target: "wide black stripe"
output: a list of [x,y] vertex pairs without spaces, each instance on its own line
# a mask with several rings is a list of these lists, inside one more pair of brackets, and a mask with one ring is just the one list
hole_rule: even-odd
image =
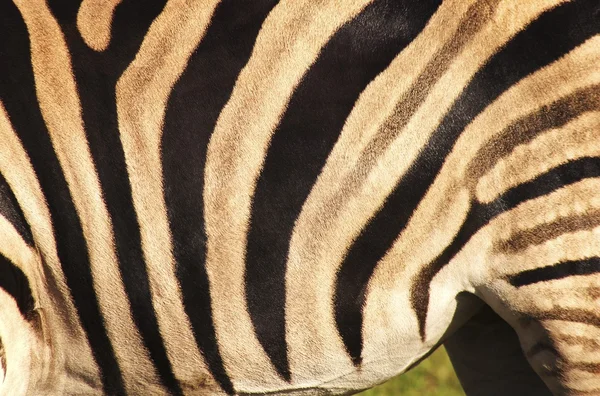
[[124,1],[116,8],[113,21],[111,42],[106,50],[99,53],[89,48],[82,39],[75,22],[78,8],[76,2],[66,2],[55,0],[49,3],[54,14],[61,24],[71,53],[73,68],[78,85],[82,107],[82,114],[91,154],[96,166],[104,199],[112,221],[117,258],[126,294],[131,304],[131,314],[162,383],[174,395],[182,394],[179,382],[175,377],[162,339],[153,305],[147,271],[143,256],[139,226],[133,203],[130,183],[126,169],[125,157],[118,130],[115,87],[118,79],[134,58],[151,23],[164,7],[165,0],[139,2],[133,1]]
[[28,319],[34,307],[34,301],[28,279],[21,269],[15,265],[7,258],[0,253],[0,288],[1,288],[13,297],[20,311],[24,318]]
[[600,177],[600,157],[584,157],[556,167],[530,181],[512,188],[491,202],[483,204],[476,202],[472,205],[462,226],[451,242],[440,255],[425,267],[418,275],[411,296],[411,302],[419,320],[421,337],[424,337],[425,320],[429,301],[429,285],[434,276],[456,255],[477,231],[487,224],[494,218],[503,213],[514,208],[521,203],[550,193],[558,189],[588,178]]
[[2,216],[10,222],[22,238],[28,245],[33,246],[34,244],[32,233],[30,227],[25,218],[20,206],[9,185],[1,173],[0,174],[0,216]]
[[267,154],[263,170],[258,180],[253,202],[247,250],[246,277],[246,290],[249,311],[258,339],[281,376],[289,381],[290,376],[285,333],[285,284],[286,262],[290,240],[295,221],[331,150],[358,96],[365,88],[421,30],[440,2],[436,0],[418,2],[381,0],[370,4],[354,19],[341,27],[327,44],[292,96],[288,108],[276,130]]
[[233,386],[225,370],[218,346],[212,315],[208,276],[205,268],[206,250],[206,237],[203,206],[204,171],[207,146],[220,112],[229,98],[237,77],[249,58],[258,32],[265,18],[276,2],[272,0],[248,1],[226,0],[219,5],[202,41],[191,58],[185,71],[174,88],[168,103],[162,140],[163,173],[165,189],[165,199],[174,242],[174,254],[177,264],[177,277],[182,291],[184,307],[189,318],[196,341],[207,362],[209,370],[220,385],[229,395],[234,393]]
[[577,275],[586,275],[600,273],[600,258],[596,257],[586,259],[561,262],[553,265],[527,270],[507,277],[510,284],[516,287],[520,287],[550,280],[555,280]]
[[[390,195],[384,205],[357,239],[349,251],[339,272],[336,287],[336,316],[341,335],[347,348],[353,351],[354,356],[359,356],[362,343],[362,331],[364,292],[377,263],[385,254],[402,231],[434,180],[462,131],[475,117],[501,94],[524,77],[559,58],[599,31],[600,24],[597,19],[598,1],[581,1],[562,5],[543,14],[508,43],[479,70],[457,99],[414,162]],[[415,281],[412,296],[413,305],[423,330],[429,295],[429,283],[434,272],[429,265]]]
[[107,335],[94,289],[87,248],[80,222],[64,176],[54,151],[36,99],[32,66],[30,59],[30,44],[26,28],[20,14],[12,2],[1,1],[0,6],[0,52],[4,60],[0,64],[0,97],[30,159],[47,202],[54,230],[58,255],[65,278],[95,359],[98,365],[105,393],[119,395],[125,393],[120,369],[110,341]]

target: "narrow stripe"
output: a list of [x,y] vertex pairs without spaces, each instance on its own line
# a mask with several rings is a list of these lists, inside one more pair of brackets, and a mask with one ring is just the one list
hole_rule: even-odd
[[495,252],[513,254],[520,252],[531,246],[539,245],[543,243],[554,239],[564,234],[576,232],[582,230],[590,230],[596,227],[600,226],[600,210],[591,210],[581,214],[562,217],[549,223],[541,224],[529,229],[517,231],[507,239],[495,244],[494,248]]
[[[419,75],[454,35],[474,1],[450,1],[441,5],[423,30],[361,94],[346,122],[341,133],[305,203],[297,220],[290,245],[286,271],[286,316],[289,353],[292,372],[304,373],[293,376],[310,382],[310,373],[322,372],[322,379],[330,378],[327,373],[332,365],[345,372],[351,371],[353,364],[339,335],[335,320],[333,299],[337,271],[353,241],[381,206],[397,182],[406,171],[455,99],[484,62],[516,32],[518,27],[551,6],[550,1],[522,8],[517,21],[511,15],[512,5],[504,2],[492,17],[493,23],[482,29],[457,52],[446,72],[439,78],[402,131],[388,131],[397,135],[382,153],[364,181],[339,202],[332,198],[353,175],[360,179],[364,170],[356,166],[358,159],[383,123],[392,118],[397,104],[412,89]],[[407,256],[386,260],[388,270],[378,271],[379,279],[371,279],[364,316],[362,360],[379,362],[376,371],[382,375],[394,375],[393,366],[384,366],[380,345],[390,345],[388,359],[397,359],[393,352],[401,349],[407,353],[401,334],[418,334],[415,321],[404,321],[402,312],[411,311],[407,296],[410,274],[404,273],[414,257],[411,250]],[[359,370],[350,376],[338,379],[332,385],[363,378],[367,371]],[[435,206],[457,214],[456,204]],[[461,204],[461,215],[455,219],[460,221],[468,208]],[[425,244],[418,244],[429,258],[437,252],[427,253]],[[435,210],[426,210],[425,218],[434,216]],[[424,228],[412,225],[413,231],[418,233]],[[314,356],[310,363],[305,361],[304,356]],[[451,240],[453,229],[445,229]],[[447,198],[453,195],[439,194]],[[305,301],[300,306],[296,301]],[[430,226],[441,232],[439,227]]]
[[554,306],[551,311],[540,311],[530,310],[525,314],[521,314],[525,317],[535,318],[535,320],[542,321],[561,321],[585,324],[600,328],[600,318],[595,310],[593,311],[577,308],[566,308],[558,306]]
[[527,116],[520,119],[510,125],[487,142],[470,161],[465,177],[473,191],[477,182],[502,158],[507,156],[516,146],[530,142],[541,133],[550,129],[562,127],[584,113],[600,109],[600,84],[595,84],[576,91],[547,105],[542,106],[536,111]]
[[579,370],[594,374],[600,374],[600,363],[590,362],[566,362],[565,364],[565,368],[569,370]]
[[479,202],[488,202],[494,199],[503,192],[517,185],[528,181],[556,166],[579,157],[585,157],[600,156],[600,141],[596,132],[600,129],[600,111],[590,111],[582,114],[561,127],[548,130],[530,142],[518,146],[504,158],[500,158],[499,162],[478,182],[473,195]]
[[[336,296],[336,309],[353,323],[341,333],[346,345],[361,345],[362,305],[358,304],[377,263],[385,254],[407,223],[437,175],[445,160],[464,128],[483,110],[501,94],[524,77],[559,58],[596,33],[599,28],[593,16],[593,4],[583,2],[563,4],[543,14],[514,38],[501,50],[477,73],[447,114],[411,167],[392,192],[383,208],[376,214],[349,251],[340,270]],[[421,336],[425,337],[424,326],[429,296],[429,282],[438,270],[431,272],[429,264],[415,280],[412,293],[411,302],[419,321]]]
[[589,259],[568,261],[559,263],[552,265],[525,271],[507,277],[509,283],[515,287],[519,287],[552,280],[561,279],[572,276],[593,274],[600,273],[600,258],[594,257]]
[[[439,5],[438,1],[421,2],[418,6],[381,0],[369,5],[353,20],[342,27],[331,39],[292,96],[287,109],[272,139],[261,174],[256,185],[248,236],[246,272],[246,291],[249,311],[258,339],[281,376],[289,381],[290,377],[285,328],[285,275],[289,243],[296,219],[330,152],[358,96],[365,88],[422,29],[429,18]],[[384,35],[375,34],[371,29],[373,21],[377,21],[378,29],[389,33]],[[333,73],[341,64],[344,68],[344,74]]]
[[124,387],[120,369],[111,343],[107,335],[94,289],[87,248],[82,229],[68,186],[50,140],[48,132],[38,105],[29,50],[30,44],[21,16],[11,7],[0,14],[8,16],[9,23],[0,26],[8,28],[9,33],[5,32],[0,35],[12,38],[11,45],[2,49],[14,62],[1,62],[4,67],[3,74],[12,76],[0,85],[0,97],[12,99],[5,103],[6,110],[32,163],[47,202],[55,234],[58,257],[82,325],[88,339],[93,356],[97,363],[105,393],[124,394]]
[[12,224],[27,244],[33,247],[34,243],[30,227],[26,220],[18,202],[14,194],[3,175],[0,172],[0,216],[2,216]]
[[103,51],[108,47],[111,36],[111,30],[115,9],[122,0],[83,0],[79,9],[77,16],[77,26],[82,37],[88,46],[96,51]]
[[555,341],[558,343],[564,343],[570,346],[579,346],[587,350],[592,351],[600,349],[600,340],[591,337],[579,335],[565,334],[559,334],[554,336]]
[[514,208],[523,202],[543,196],[566,186],[588,178],[600,177],[600,157],[585,157],[567,163],[552,169],[533,180],[510,189],[490,203],[473,203],[461,227],[450,244],[446,247],[442,253],[420,271],[415,280],[411,293],[411,303],[419,320],[420,337],[425,338],[425,324],[429,300],[429,285],[434,276],[455,256],[476,232],[497,216]]
[[463,17],[459,22],[459,27],[444,45],[434,55],[395,106],[392,113],[379,127],[377,132],[363,150],[355,166],[356,172],[351,172],[341,184],[342,186],[330,200],[331,205],[326,205],[323,209],[323,216],[335,216],[336,210],[340,208],[352,197],[351,193],[364,183],[368,176],[370,171],[380,160],[390,145],[403,130],[409,121],[425,100],[435,85],[449,68],[462,49],[470,42],[492,17],[498,5],[498,0],[482,2],[477,2],[470,6]]
[[212,316],[211,297],[205,264],[206,252],[206,238],[203,206],[204,168],[207,145],[221,110],[230,95],[238,75],[250,56],[254,41],[264,19],[276,2],[267,0],[249,2],[242,5],[237,1],[225,0],[218,6],[202,41],[191,57],[185,70],[173,88],[166,112],[162,140],[163,171],[165,200],[174,243],[173,252],[177,265],[177,278],[180,285],[185,311],[189,318],[196,342],[206,361],[210,372],[225,392],[233,394],[234,388],[224,366],[218,344]]

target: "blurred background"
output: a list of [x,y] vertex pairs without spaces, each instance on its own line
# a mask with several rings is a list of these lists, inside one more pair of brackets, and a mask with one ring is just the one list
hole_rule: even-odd
[[452,366],[444,348],[440,347],[428,358],[407,373],[400,375],[377,387],[359,394],[361,396],[426,396],[430,395],[453,396],[464,396],[465,394],[455,374]]

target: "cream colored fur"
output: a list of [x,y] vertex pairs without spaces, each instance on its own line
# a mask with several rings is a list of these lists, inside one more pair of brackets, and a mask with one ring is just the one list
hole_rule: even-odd
[[[506,282],[507,275],[569,259],[589,258],[600,253],[600,181],[596,179],[585,180],[520,205],[484,226],[433,279],[424,341],[409,300],[414,277],[451,242],[466,216],[471,201],[490,202],[509,189],[569,160],[600,154],[600,108],[585,113],[560,128],[546,131],[524,144],[511,145],[509,125],[544,106],[600,82],[600,37],[596,36],[553,63],[516,83],[468,124],[405,229],[378,264],[365,292],[363,365],[354,367],[338,334],[333,311],[335,276],[351,245],[411,165],[463,89],[489,58],[541,13],[559,4],[561,0],[450,0],[443,3],[420,35],[361,93],[295,224],[286,265],[286,331],[292,381],[280,379],[255,335],[244,295],[244,262],[252,200],[269,143],[295,89],[333,34],[368,5],[369,0],[283,0],[272,10],[259,32],[254,49],[219,117],[208,147],[205,174],[204,206],[207,237],[207,268],[216,334],[226,370],[236,390],[243,393],[343,394],[370,387],[404,371],[442,341],[453,319],[463,323],[476,311],[470,308],[456,316],[458,294],[465,291],[479,296],[516,330],[531,365],[556,394],[600,393],[600,375],[588,368],[600,362],[600,327],[582,323],[583,314],[600,318],[600,276],[582,276],[517,288]],[[219,1],[170,0],[148,31],[136,57],[118,81],[116,99],[119,128],[159,327],[173,370],[185,394],[222,394],[195,342],[176,280],[172,241],[163,195],[160,143],[167,99],[195,49],[201,42]],[[101,392],[100,377],[60,267],[48,208],[32,166],[0,101],[0,172],[6,179],[32,229],[35,247],[30,249],[6,219],[0,217],[0,251],[27,275],[36,304],[33,318],[22,318],[11,296],[0,291],[0,333],[7,361],[0,394],[93,394]],[[63,31],[43,0],[15,0],[28,28],[38,102],[71,194],[87,241],[96,295],[128,391],[134,394],[161,394],[165,392],[133,322],[116,257],[112,224],[102,194],[81,118],[81,104]],[[121,1],[84,0],[76,24],[85,43],[98,52],[111,46],[111,17]],[[548,353],[527,354],[539,340],[551,340],[560,352],[560,359]],[[567,224],[568,231],[551,230],[549,224]],[[505,138],[506,152],[497,150],[496,140]]]

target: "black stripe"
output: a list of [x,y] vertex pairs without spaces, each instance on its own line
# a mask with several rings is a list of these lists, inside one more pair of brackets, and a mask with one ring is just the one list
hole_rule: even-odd
[[160,332],[157,318],[154,310],[146,266],[144,261],[138,219],[134,208],[124,154],[119,135],[115,96],[116,82],[134,58],[151,23],[162,10],[165,1],[147,1],[142,4],[133,0],[122,2],[115,10],[112,28],[112,39],[106,51],[99,53],[92,50],[84,43],[75,23],[78,8],[71,3],[58,1],[49,2],[54,14],[62,25],[72,58],[73,68],[78,85],[82,107],[82,114],[91,154],[96,166],[103,195],[112,222],[118,263],[126,294],[130,303],[132,317],[163,385],[174,395],[182,395],[180,385],[174,375]]
[[162,142],[163,172],[166,204],[174,242],[174,256],[177,262],[177,277],[182,291],[184,307],[189,318],[196,341],[207,362],[210,372],[227,394],[234,394],[233,386],[225,369],[219,350],[212,316],[208,277],[205,266],[206,252],[206,237],[203,206],[204,173],[206,149],[220,112],[228,100],[239,73],[249,59],[256,37],[264,19],[276,2],[272,0],[248,1],[226,0],[219,5],[202,41],[191,58],[185,71],[174,88],[167,107]]
[[29,282],[26,276],[19,267],[15,265],[7,258],[0,253],[0,287],[5,291],[12,296],[16,303],[19,310],[24,318],[28,319],[34,307],[34,302]]
[[[336,287],[336,316],[344,317],[349,326],[340,328],[340,333],[346,346],[354,351],[354,356],[359,356],[362,334],[364,291],[377,263],[385,254],[402,231],[434,180],[462,131],[476,116],[502,93],[524,77],[559,58],[595,34],[600,27],[595,12],[598,5],[597,1],[582,1],[562,5],[543,14],[490,59],[488,63],[479,71],[457,99],[414,162],[392,192],[383,206],[357,239],[349,251],[339,272]],[[430,264],[415,281],[411,299],[421,327],[422,337],[429,296],[429,281],[438,270],[432,272]]]
[[600,258],[595,257],[586,259],[561,262],[556,264],[539,268],[528,270],[507,277],[510,284],[516,287],[520,287],[546,281],[561,279],[572,276],[581,275],[586,275],[600,273]]
[[13,3],[2,1],[0,5],[0,52],[5,60],[0,63],[0,98],[3,102],[13,125],[27,152],[47,202],[54,230],[58,255],[71,295],[90,345],[92,353],[98,365],[105,393],[112,394],[124,394],[124,387],[120,369],[110,341],[107,335],[94,290],[87,248],[80,222],[65,179],[54,151],[36,99],[32,66],[30,59],[30,45],[25,24]]
[[9,185],[1,173],[0,174],[0,215],[10,222],[21,237],[28,245],[33,246],[34,244],[32,233],[30,227],[25,218],[20,206]]
[[[422,29],[439,4],[437,0],[420,2],[380,0],[369,5],[355,18],[341,27],[329,41],[292,96],[287,109],[272,139],[261,175],[258,179],[253,203],[248,239],[246,273],[246,291],[249,311],[258,339],[280,375],[289,382],[290,376],[286,345],[285,324],[285,284],[286,262],[290,240],[295,221],[331,150],[358,96],[365,88]],[[346,326],[345,320],[338,325]]]
[[419,320],[421,336],[424,337],[424,331],[426,316],[429,300],[429,285],[434,276],[456,255],[475,233],[494,218],[503,213],[514,208],[521,203],[550,193],[556,190],[587,178],[600,177],[600,157],[585,157],[567,163],[552,169],[530,181],[512,188],[491,202],[484,204],[476,202],[472,205],[462,226],[450,244],[445,248],[443,252],[420,272],[415,281],[415,286],[412,291],[411,302]]

